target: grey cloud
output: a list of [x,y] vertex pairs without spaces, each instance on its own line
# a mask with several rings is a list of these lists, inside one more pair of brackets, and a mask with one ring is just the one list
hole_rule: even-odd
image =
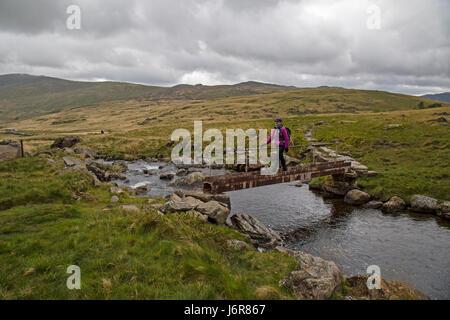
[[[450,46],[448,25],[449,13],[447,0],[400,0],[396,1],[384,0],[279,0],[161,0],[143,1],[97,0],[49,1],[1,0],[0,5],[0,43],[0,73],[27,72],[77,79],[105,79],[164,85],[172,85],[181,81],[213,83],[228,83],[253,80],[300,86],[330,85],[417,93],[450,90],[449,76]],[[70,31],[65,28],[66,6],[73,3],[82,8],[82,30]],[[382,11],[382,30],[369,30],[366,26],[368,4],[379,4]]]

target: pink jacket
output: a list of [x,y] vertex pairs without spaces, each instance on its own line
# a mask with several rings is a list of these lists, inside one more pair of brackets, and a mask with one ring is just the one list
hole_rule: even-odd
[[[280,146],[284,146],[287,150],[288,149],[290,144],[289,137],[289,136],[285,127],[283,126],[281,129],[281,133],[279,137],[278,141],[275,141],[275,144]],[[273,129],[271,135],[268,139],[266,143],[267,144],[269,144],[272,140],[272,138],[276,132],[274,131],[278,129]]]

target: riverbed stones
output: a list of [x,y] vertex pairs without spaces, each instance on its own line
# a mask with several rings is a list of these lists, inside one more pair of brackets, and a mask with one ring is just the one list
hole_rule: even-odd
[[21,155],[21,148],[19,142],[13,140],[5,139],[1,141],[0,142],[0,162],[12,160],[20,157]]
[[181,177],[176,180],[172,183],[172,185],[179,186],[187,186],[189,187],[201,185],[203,182],[204,177],[203,173],[199,172],[193,172],[184,177]]
[[371,201],[363,205],[363,208],[370,209],[377,209],[381,208],[381,207],[383,204],[383,202],[379,201]]
[[219,225],[224,225],[227,219],[230,212],[230,210],[219,202],[213,200],[205,203],[202,203],[196,207],[196,210],[201,213],[208,216],[208,220],[209,220]]
[[381,209],[383,213],[396,213],[404,211],[406,204],[404,200],[396,196],[394,196],[388,201],[382,205]]
[[172,180],[174,176],[174,174],[170,173],[161,173],[159,177],[162,180]]
[[119,201],[119,197],[117,195],[113,195],[110,200],[111,203],[117,203]]
[[438,202],[436,199],[429,197],[421,195],[414,195],[411,199],[410,201],[411,205],[411,210],[415,212],[431,213],[435,213],[438,209]]
[[292,291],[298,300],[321,300],[330,298],[336,290],[341,289],[341,279],[342,275],[338,267],[334,262],[322,259],[303,252],[286,249],[278,246],[276,249],[281,252],[291,255],[300,263],[300,269],[293,271],[285,278],[280,281],[279,285]]
[[236,214],[231,217],[231,220],[233,227],[242,233],[248,235],[250,238],[252,243],[257,246],[268,249],[271,249],[281,244],[282,240],[280,236],[274,231],[264,225],[253,217],[247,214]]
[[57,138],[51,146],[52,150],[54,148],[64,149],[62,148],[70,148],[83,140],[78,136],[65,136],[67,137],[63,137]]
[[366,203],[370,201],[371,197],[370,194],[367,193],[360,190],[355,189],[350,191],[345,195],[344,202],[351,205],[361,205]]

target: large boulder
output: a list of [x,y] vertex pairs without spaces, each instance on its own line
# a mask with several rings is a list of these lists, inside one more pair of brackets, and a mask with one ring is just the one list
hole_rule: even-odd
[[190,187],[200,185],[203,183],[204,176],[203,173],[199,172],[194,172],[184,177],[179,178],[172,183],[172,185],[179,186],[188,186]]
[[194,209],[198,207],[198,206],[203,204],[204,203],[200,200],[190,196],[182,199],[180,199],[180,201],[185,202],[194,206]]
[[7,139],[0,141],[0,162],[5,161],[12,160],[20,157],[21,155],[21,149],[20,144],[16,141],[15,141]]
[[406,204],[403,199],[400,198],[396,196],[395,196],[390,199],[390,200],[383,204],[383,205],[381,208],[381,210],[385,213],[395,213],[404,211]]
[[360,190],[355,189],[350,191],[345,195],[344,202],[351,205],[361,205],[366,203],[370,201],[371,197],[370,194],[367,193]]
[[242,233],[249,236],[253,244],[261,247],[270,249],[275,247],[281,244],[282,240],[280,236],[275,232],[269,228],[265,226],[260,222],[253,217],[249,215],[245,214],[236,214],[231,217],[231,220],[233,227]]
[[382,278],[380,280],[380,289],[368,289],[367,284],[370,275],[356,275],[345,279],[346,289],[346,295],[345,299],[350,300],[429,300],[428,296],[418,290],[408,286],[399,281],[388,281]]
[[218,202],[213,200],[208,202],[204,203],[201,204],[196,207],[196,210],[201,213],[208,216],[208,219],[213,222],[220,225],[224,225],[225,224],[227,219],[230,212],[230,210]]
[[410,204],[411,202],[411,210],[417,212],[429,213],[433,213],[437,211],[438,209],[438,202],[436,199],[429,197],[421,195],[414,195],[411,199]]
[[63,137],[57,138],[51,146],[51,148],[57,148],[62,149],[68,147],[66,148],[70,148],[72,147],[76,144],[82,141],[82,139],[78,136],[66,136],[68,137]]
[[276,249],[281,252],[286,253],[296,258],[300,265],[300,269],[293,271],[285,278],[280,281],[279,285],[289,289],[293,292],[297,299],[303,300],[307,299],[312,300],[321,300],[330,298],[336,290],[341,288],[341,281],[342,275],[337,265],[333,262],[322,259],[303,252],[295,251],[279,247]]

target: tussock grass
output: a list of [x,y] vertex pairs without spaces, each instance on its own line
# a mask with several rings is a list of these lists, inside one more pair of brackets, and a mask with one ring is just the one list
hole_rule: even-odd
[[[120,202],[112,207],[109,203],[110,196],[106,185],[96,189],[90,186],[88,177],[80,176],[76,177],[71,173],[58,174],[57,170],[41,158],[28,158],[0,164],[2,199],[7,199],[0,212],[0,299],[252,299],[256,298],[289,299],[293,296],[278,286],[278,281],[299,266],[293,258],[277,252],[237,251],[226,246],[226,239],[246,240],[242,235],[226,227],[213,225],[184,214],[158,215],[155,210],[147,205],[144,198],[134,198],[126,194],[120,195]],[[71,265],[77,265],[81,268],[82,290],[68,290],[66,286],[67,267]],[[71,199],[71,193],[82,189],[98,198],[96,202],[75,201]],[[27,193],[25,198],[14,194],[24,190],[11,189],[15,183],[22,185],[35,185]],[[133,203],[142,209],[138,212],[127,212],[118,207],[124,203]],[[82,184],[70,183],[78,179]],[[56,186],[60,189],[59,193],[54,192]]]

